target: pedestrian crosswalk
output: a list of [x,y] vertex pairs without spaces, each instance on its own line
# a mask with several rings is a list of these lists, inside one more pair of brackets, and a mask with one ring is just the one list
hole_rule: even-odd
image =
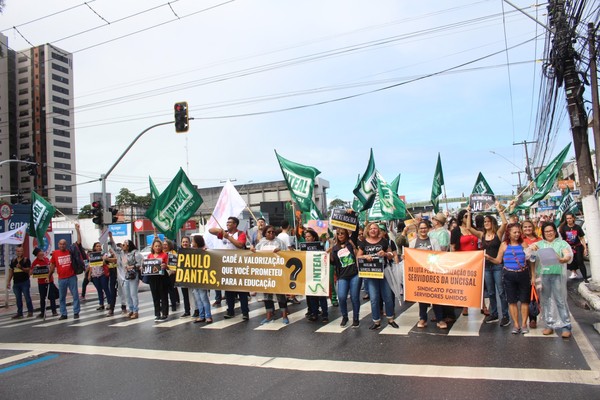
[[[168,320],[155,322],[153,303],[147,299],[139,304],[140,313],[138,319],[130,319],[116,311],[114,316],[106,316],[106,311],[96,311],[97,304],[93,302],[82,303],[79,319],[73,319],[72,306],[68,307],[69,314],[68,319],[62,320],[50,316],[46,320],[34,318],[25,318],[18,320],[11,320],[10,315],[0,316],[0,332],[5,329],[29,327],[34,328],[45,328],[65,326],[71,328],[82,328],[93,326],[112,328],[126,328],[136,326],[151,326],[157,329],[174,329],[194,322],[194,318],[181,317],[182,311],[171,312]],[[341,334],[349,330],[352,324],[352,311],[349,310],[349,321],[344,327],[340,326],[342,318],[338,308],[329,307],[331,321],[327,323],[320,322],[309,322],[305,317],[307,309],[301,306],[290,305],[289,324],[284,324],[283,319],[279,316],[271,323],[262,325],[258,324],[267,316],[262,302],[254,302],[250,304],[249,320],[244,320],[238,306],[235,311],[236,315],[230,319],[222,318],[227,310],[226,305],[211,308],[214,322],[210,324],[202,323],[192,324],[201,331],[224,330],[238,326],[244,326],[255,331],[279,331],[297,324],[305,323],[314,328],[316,334]],[[418,304],[405,304],[397,313],[395,320],[400,328],[394,328],[386,324],[383,317],[382,329],[376,332],[382,335],[406,336],[413,334],[424,333],[454,336],[480,336],[482,327],[487,326],[479,312],[470,312],[468,316],[461,316],[447,329],[440,329],[432,322],[424,330],[416,327],[419,318]],[[366,302],[361,305],[359,312],[360,320],[360,329],[367,329],[371,324],[371,304]],[[526,337],[553,337],[541,335],[542,329],[532,329]],[[275,303],[276,315],[280,314]]]

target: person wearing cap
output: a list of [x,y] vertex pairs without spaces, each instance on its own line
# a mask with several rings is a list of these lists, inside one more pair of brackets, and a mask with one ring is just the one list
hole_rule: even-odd
[[439,212],[431,217],[432,228],[428,234],[429,237],[436,240],[440,247],[440,251],[448,251],[450,243],[450,233],[445,227],[446,222],[447,218],[443,212]]
[[[53,280],[53,276],[50,275],[45,278],[38,278],[38,287],[40,298],[40,314],[35,318],[44,318],[46,314],[46,298],[48,297],[50,301],[50,305],[53,317],[58,315],[56,301],[58,290],[55,285]],[[45,253],[41,249],[36,247],[33,251],[34,259],[32,262],[32,269],[39,267],[48,267],[50,262]]]

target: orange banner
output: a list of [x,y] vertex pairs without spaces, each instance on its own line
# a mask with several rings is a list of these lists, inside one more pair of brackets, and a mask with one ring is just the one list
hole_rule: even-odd
[[484,251],[440,252],[405,248],[404,271],[404,286],[405,300],[410,301],[455,306],[481,308],[483,296],[484,266]]

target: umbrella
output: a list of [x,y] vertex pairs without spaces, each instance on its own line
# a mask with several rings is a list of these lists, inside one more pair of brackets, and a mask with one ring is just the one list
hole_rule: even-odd
[[392,265],[384,269],[384,274],[385,278],[390,286],[401,306],[403,298],[403,282],[404,262],[402,261],[399,263],[392,263]]

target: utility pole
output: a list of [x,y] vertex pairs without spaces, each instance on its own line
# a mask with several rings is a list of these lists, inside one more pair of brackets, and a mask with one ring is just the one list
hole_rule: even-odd
[[529,182],[533,181],[533,176],[530,165],[530,161],[528,153],[528,149],[527,145],[537,143],[537,141],[527,141],[525,140],[521,142],[513,143],[513,145],[523,145],[525,150],[526,166],[525,171],[527,175],[528,179],[528,183]]
[[586,221],[588,247],[593,284],[596,288],[600,283],[600,215],[598,207],[598,201],[594,195],[595,185],[589,145],[587,134],[587,117],[583,97],[584,88],[580,80],[576,65],[577,54],[573,46],[573,36],[576,28],[570,26],[567,18],[564,0],[550,0],[548,6],[550,27],[553,31],[551,60],[559,88],[563,83],[567,100],[567,108],[570,120],[576,159],[580,182],[581,198]]
[[595,150],[596,170],[596,181],[600,180],[600,155],[599,151],[600,147],[600,106],[598,88],[597,63],[596,61],[597,57],[597,52],[595,44],[595,39],[596,29],[593,23],[588,23],[588,30],[589,51],[590,67],[591,94],[592,98],[592,129],[596,152]]

